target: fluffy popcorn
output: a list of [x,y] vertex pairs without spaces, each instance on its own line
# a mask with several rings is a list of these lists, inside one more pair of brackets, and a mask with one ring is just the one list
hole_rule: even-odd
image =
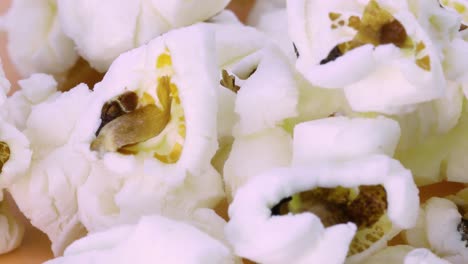
[[86,234],[86,231],[79,221],[77,211],[76,190],[85,180],[89,172],[89,166],[87,162],[74,148],[71,135],[79,116],[84,112],[91,97],[91,92],[86,85],[82,85],[66,93],[55,93],[48,97],[46,101],[32,106],[26,122],[24,132],[30,142],[33,153],[31,165],[25,175],[11,186],[10,190],[21,211],[30,219],[32,224],[47,234],[52,243],[52,250],[55,255],[60,255],[68,244]]
[[445,198],[431,197],[421,208],[418,221],[416,227],[405,232],[405,238],[410,245],[423,245],[429,248],[439,256],[444,258],[455,264],[462,263],[466,263],[468,256],[468,250],[466,246],[467,239],[466,236],[466,212],[468,197],[468,189],[465,189],[454,195]]
[[443,7],[456,12],[457,13],[461,16],[463,24],[468,24],[468,1],[464,0],[442,0],[438,1]]
[[3,19],[1,25],[8,34],[8,50],[11,58],[16,67],[23,76],[28,76],[33,73],[42,72],[52,74],[60,74],[65,72],[73,66],[78,58],[73,41],[65,35],[58,17],[57,4],[57,0],[14,0],[11,7],[6,15]]
[[[241,262],[231,254],[229,250],[224,244],[196,228],[190,225],[190,222],[175,221],[157,215],[142,217],[138,223],[134,225],[124,225],[112,228],[108,230],[90,235],[82,239],[75,242],[67,248],[63,257],[48,261],[47,264],[74,263],[152,263],[156,262],[173,263],[195,263],[199,264],[212,263],[232,264]],[[181,245],[183,245],[183,252],[181,252]]]
[[258,24],[258,20],[262,18],[263,15],[267,14],[267,13],[286,8],[286,1],[284,0],[258,0],[256,1],[255,1],[254,5],[250,11],[247,23],[254,26]]
[[[373,111],[390,114],[407,112],[413,110],[413,105],[441,97],[445,88],[445,81],[437,48],[429,36],[408,8],[406,1],[329,1],[325,4],[320,1],[288,1],[288,14],[290,35],[296,46],[300,55],[295,66],[312,84],[327,88],[343,88],[347,99],[352,109],[359,112]],[[388,30],[389,34],[379,33],[380,40],[370,33],[372,28],[380,30]],[[378,13],[379,20],[374,17],[372,13]],[[399,35],[391,35],[396,29]]]
[[[28,139],[15,127],[2,118],[0,118],[0,254],[8,252],[18,247],[21,242],[24,232],[24,228],[21,223],[16,220],[9,210],[6,199],[4,201],[4,189],[8,187],[20,178],[23,174],[27,170],[31,160],[31,152]],[[0,102],[0,107],[2,107],[7,99],[5,94],[9,91],[10,85],[8,81],[4,76],[0,60],[0,96],[5,99]]]
[[[260,51],[271,44],[266,35],[251,27],[244,26],[240,22],[231,20],[226,23],[207,23],[206,26],[212,29],[215,33],[217,63],[219,70],[219,79],[223,80],[223,70],[227,70],[224,74],[225,77],[234,81],[233,87],[239,86],[240,77],[245,79],[246,75],[252,73],[258,61],[258,55],[268,53]],[[235,112],[237,94],[233,89],[228,89],[220,84],[218,91],[218,113],[217,117],[218,127],[218,138],[221,140],[232,137],[233,132],[233,128],[239,120],[238,116]],[[235,66],[239,69],[242,76],[235,76],[230,73]],[[276,50],[271,50],[274,54],[278,54]],[[262,65],[268,67],[267,65]]]
[[260,0],[255,2],[255,4],[250,13],[247,22],[247,24],[252,26],[268,35],[273,42],[279,47],[292,63],[294,63],[296,59],[295,49],[291,39],[289,38],[288,29],[288,25],[286,7],[286,1],[284,0],[273,1],[267,0]]
[[58,0],[58,12],[64,32],[75,42],[80,55],[90,63],[92,67],[102,72],[106,71],[112,62],[116,58],[123,52],[135,48],[172,29],[190,25],[208,19],[218,13],[228,4],[229,0],[182,1],[142,0],[96,1],[92,2],[81,0]]
[[[82,114],[72,136],[76,149],[87,158],[91,167],[86,181],[79,189],[77,195],[80,217],[87,229],[92,232],[99,231],[118,224],[133,223],[142,215],[158,213],[167,216],[172,216],[178,212],[189,213],[199,207],[214,207],[224,195],[221,177],[212,166],[210,162],[218,147],[217,138],[217,93],[218,85],[216,61],[214,55],[215,41],[213,32],[203,24],[172,31],[139,48],[123,54],[113,63],[102,82],[95,87],[93,98],[88,107]],[[190,40],[190,46],[185,45]]]
[[0,254],[4,254],[13,250],[19,246],[22,240],[24,232],[24,228],[22,224],[16,220],[14,216],[11,213],[7,204],[7,201],[3,200],[3,191],[0,191]]
[[223,173],[229,200],[234,196],[237,189],[259,173],[274,167],[290,165],[291,156],[291,137],[283,127],[287,119],[297,116],[298,93],[295,73],[282,53],[276,48],[267,44],[264,48],[243,58],[228,68],[232,74],[224,71],[221,85],[233,92],[235,103],[234,111],[237,115],[238,119],[233,129],[234,143],[224,166]]
[[[418,191],[412,180],[411,173],[394,160],[383,155],[373,155],[362,158],[357,158],[349,162],[327,162],[303,167],[281,168],[274,169],[257,176],[238,191],[229,209],[230,220],[224,230],[237,255],[262,263],[283,263],[287,262],[302,263],[343,263],[348,254],[348,263],[357,263],[380,248],[384,247],[387,240],[397,234],[399,229],[409,228],[415,225],[417,215],[411,212],[417,211],[419,202]],[[349,191],[360,189],[359,193],[366,194],[365,185],[371,188],[381,188],[379,192],[386,192],[387,208],[375,217],[366,214],[364,209],[357,209],[364,219],[371,225],[366,227],[352,221],[335,219],[332,215],[327,216],[327,210],[333,210],[325,204],[321,207],[320,202],[310,205],[310,210],[298,211],[297,214],[291,213],[295,206],[307,206],[307,200],[302,195],[298,198],[294,194],[310,191],[312,196],[315,189],[319,198],[325,196],[338,203],[342,198],[346,200]],[[364,203],[368,209],[373,202],[369,200]],[[301,205],[296,199],[303,199],[305,204]],[[371,195],[372,199],[380,200],[379,196]],[[329,196],[325,195],[328,191],[333,192]],[[354,196],[357,201],[360,196]],[[376,232],[375,227],[381,231]]]
[[231,201],[238,189],[259,174],[272,168],[289,166],[291,164],[292,152],[292,140],[291,136],[281,128],[274,128],[255,134],[242,137],[236,137],[233,144],[227,160],[224,165],[223,173],[228,199]]
[[[236,125],[234,134],[245,135],[253,134],[282,124],[285,119],[297,116],[298,94],[295,73],[280,52],[273,49],[266,48],[250,56],[241,61],[230,70],[237,76],[239,76],[236,83],[239,88],[234,109],[239,117],[239,121]],[[254,73],[248,73],[249,70]]]
[[32,107],[42,102],[44,102],[57,96],[57,83],[52,76],[45,74],[32,74],[29,78],[17,81],[21,89],[10,96],[8,98],[0,108],[3,110],[0,113],[4,120],[6,120],[20,130],[25,130],[27,119],[31,112]]
[[306,165],[312,162],[318,163],[322,161],[333,160],[342,161],[374,154],[385,154],[389,156],[393,156],[400,137],[400,128],[396,121],[381,116],[374,119],[366,118],[333,117],[306,122],[299,124],[294,128],[293,165]]
[[396,264],[419,264],[423,263],[430,264],[451,264],[446,260],[442,259],[433,254],[430,250],[423,248],[414,248],[410,246],[406,245],[399,245],[397,246],[387,247],[364,261],[363,264],[393,263]]
[[463,182],[467,182],[465,171],[466,158],[467,156],[465,148],[468,143],[466,136],[468,117],[466,110],[463,106],[466,102],[458,86],[449,85],[449,92],[454,87],[453,94],[447,97],[436,101],[422,107],[412,115],[400,118],[399,122],[402,127],[402,137],[395,156],[408,168],[412,170],[413,174],[418,185],[423,185],[438,182],[445,178],[451,181]]

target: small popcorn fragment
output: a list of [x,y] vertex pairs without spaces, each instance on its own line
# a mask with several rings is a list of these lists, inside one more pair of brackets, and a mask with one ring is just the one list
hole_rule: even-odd
[[430,198],[426,203],[421,206],[421,212],[418,220],[418,224],[415,228],[405,231],[404,235],[409,245],[416,245],[414,246],[424,245],[440,257],[449,260],[451,263],[458,264],[466,263],[468,259],[468,238],[467,234],[468,230],[467,225],[468,189],[464,189],[456,194],[444,198],[434,197]]

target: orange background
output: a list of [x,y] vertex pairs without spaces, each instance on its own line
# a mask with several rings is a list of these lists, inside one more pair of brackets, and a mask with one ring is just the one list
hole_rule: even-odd
[[[25,236],[22,244],[19,248],[12,252],[4,255],[0,255],[0,264],[36,264],[41,263],[51,258],[50,243],[47,237],[38,230],[31,226],[25,218],[18,212],[17,215],[26,226]],[[462,189],[465,185],[454,183],[440,183],[433,185],[427,186],[420,188],[421,194],[421,200],[424,201],[431,196],[444,196]],[[11,81],[14,88],[18,87],[16,83],[19,78],[18,74],[15,71],[8,57],[5,44],[7,40],[5,33],[0,33],[0,54],[7,77]],[[244,20],[249,9],[255,1],[253,0],[233,0],[229,7],[237,13],[242,20]],[[1,0],[0,5],[0,14],[3,14],[7,9],[11,0]],[[225,205],[220,207],[218,211],[225,211]],[[12,206],[14,206],[13,202],[9,199]],[[398,238],[395,242],[399,241]]]

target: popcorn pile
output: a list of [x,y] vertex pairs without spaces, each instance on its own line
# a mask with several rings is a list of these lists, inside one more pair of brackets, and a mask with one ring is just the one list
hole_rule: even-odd
[[[388,0],[257,0],[245,25],[227,8],[228,0],[171,1],[143,0],[14,0],[9,12],[0,20],[0,26],[9,36],[8,50],[16,67],[26,79],[19,81],[20,90],[7,98],[11,83],[0,73],[0,202],[4,190],[10,193],[24,215],[52,241],[52,251],[57,258],[46,263],[242,263],[242,259],[262,263],[468,263],[468,188],[447,197],[433,197],[421,204],[418,186],[447,181],[468,183],[468,107],[468,1]],[[20,244],[23,232],[4,202],[0,204],[0,253],[11,251]],[[219,207],[228,202],[229,218],[222,219]]]

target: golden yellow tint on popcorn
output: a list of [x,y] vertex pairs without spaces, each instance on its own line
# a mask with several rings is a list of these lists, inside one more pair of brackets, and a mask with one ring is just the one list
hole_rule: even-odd
[[[132,112],[123,114],[102,127],[102,132],[91,145],[91,149],[95,150],[116,151],[122,154],[129,155],[135,155],[149,152],[155,158],[166,164],[176,163],[179,160],[182,153],[186,134],[186,129],[185,118],[177,85],[172,82],[172,59],[168,50],[157,57],[155,65],[157,75],[156,86],[153,91],[149,90],[145,88],[135,91],[138,95],[138,108]],[[148,113],[152,116],[141,115],[136,115],[137,112]],[[152,111],[141,111],[147,109]],[[116,140],[123,143],[114,142]]]
[[171,54],[164,53],[159,56],[156,63],[156,67],[157,69],[161,69],[165,67],[169,67],[172,66],[172,59],[170,55]]
[[2,171],[3,167],[5,164],[10,158],[11,152],[10,148],[7,143],[3,142],[0,142],[0,174]]
[[391,13],[380,7],[376,0],[371,0],[366,7],[361,18],[357,16],[350,16],[345,24],[340,18],[344,15],[332,12],[327,15],[332,23],[331,28],[336,29],[345,25],[356,30],[357,32],[353,39],[350,41],[339,44],[331,50],[329,55],[319,64],[325,64],[336,59],[338,57],[343,55],[347,52],[367,44],[375,46],[386,44],[392,44],[415,55],[415,64],[422,69],[426,71],[431,71],[431,60],[429,55],[425,54],[426,46],[423,42],[419,42],[414,48],[413,40],[408,36],[404,27],[398,20],[393,17]]
[[374,243],[379,240],[386,234],[392,230],[392,224],[386,213],[387,207],[387,199],[385,189],[379,185],[374,186],[361,186],[357,189],[352,189],[340,187],[332,188],[317,188],[294,195],[291,199],[285,199],[276,206],[272,208],[272,215],[284,215],[290,213],[296,214],[304,212],[311,212],[321,219],[322,224],[326,227],[351,222],[355,223],[358,228],[356,234],[351,243],[348,255],[349,256],[362,252],[369,248]]

